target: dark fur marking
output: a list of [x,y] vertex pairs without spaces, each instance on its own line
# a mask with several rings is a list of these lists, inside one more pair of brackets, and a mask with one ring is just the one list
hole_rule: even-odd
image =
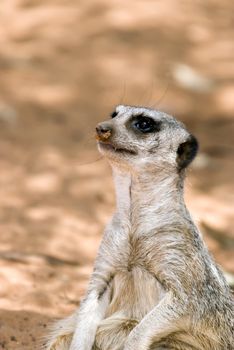
[[190,135],[186,141],[180,144],[177,150],[177,159],[176,159],[178,166],[179,171],[187,167],[192,161],[195,157],[197,153],[198,149],[198,143],[196,139],[193,135]]
[[[126,126],[127,130],[133,135],[143,138],[147,138],[149,134],[151,134],[155,133],[155,134],[161,130],[161,126],[162,122],[160,121],[158,121],[151,117],[143,113],[140,113],[132,115],[128,120],[127,119]],[[143,132],[138,129],[134,124],[139,120],[142,118],[150,119],[152,120],[154,125],[152,130],[149,132]]]
[[[149,149],[148,152],[151,154],[153,154],[158,151],[159,143],[158,141],[158,144]],[[157,141],[159,140],[154,140]]]
[[108,279],[108,280],[105,281],[105,284],[101,290],[99,291],[98,300],[100,300],[104,294],[107,289],[110,285],[114,277],[114,274],[111,274]]
[[110,116],[112,119],[116,117],[118,114],[118,112],[117,111],[113,111]]

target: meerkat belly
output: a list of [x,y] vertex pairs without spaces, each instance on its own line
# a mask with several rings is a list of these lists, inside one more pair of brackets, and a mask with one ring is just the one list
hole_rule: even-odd
[[99,325],[97,331],[94,345],[92,350],[122,350],[127,337],[131,331],[141,320],[147,313],[155,307],[164,295],[164,290],[157,280],[146,269],[136,266],[130,271],[122,269],[117,272],[112,280],[111,289],[111,300],[106,312],[105,317]]
[[133,328],[141,321],[143,317],[159,303],[165,293],[162,286],[159,283],[147,270],[141,267],[136,266],[130,271],[121,268],[115,275],[112,281],[111,288],[111,298],[110,303],[107,309],[105,317],[98,327],[94,345],[92,350],[122,350],[127,337]]
[[107,310],[106,316],[108,317],[116,312],[120,313],[128,318],[135,319],[139,321],[154,307],[156,306],[163,296],[164,292],[163,288],[156,278],[145,269],[141,267],[135,266],[129,272],[128,270],[124,271],[121,270],[117,272],[113,279],[112,286],[112,292],[110,304]]

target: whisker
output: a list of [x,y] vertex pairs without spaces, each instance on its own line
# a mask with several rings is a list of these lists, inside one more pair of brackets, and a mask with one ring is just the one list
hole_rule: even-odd
[[123,92],[120,99],[119,104],[120,105],[124,104],[124,100],[126,95],[126,80],[124,80],[123,85]]
[[152,98],[153,92],[155,85],[155,80],[156,79],[152,78],[151,83],[150,93],[146,102],[146,105],[150,105],[151,100]]
[[168,78],[166,85],[166,86],[163,93],[160,97],[155,103],[150,106],[150,108],[154,108],[158,107],[166,95],[170,86],[170,81]]
[[77,164],[78,167],[83,166],[89,165],[97,162],[105,158],[102,156],[101,156],[96,159],[91,161],[80,163]]

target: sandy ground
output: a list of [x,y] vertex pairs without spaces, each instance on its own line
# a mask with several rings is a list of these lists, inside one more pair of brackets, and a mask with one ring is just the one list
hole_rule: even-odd
[[120,103],[154,106],[172,114],[183,120],[200,141],[200,154],[188,173],[186,195],[188,206],[201,229],[211,252],[224,270],[234,274],[234,232],[233,203],[234,143],[234,53],[233,30],[234,3],[227,0],[187,1],[171,0],[147,1],[101,0],[88,1],[62,0],[2,0],[0,6],[0,287],[0,349],[19,350],[39,349],[47,332],[49,323],[72,312],[79,303],[86,287],[103,229],[114,208],[114,197],[110,169],[97,153],[93,133],[96,123],[107,118],[114,105]]

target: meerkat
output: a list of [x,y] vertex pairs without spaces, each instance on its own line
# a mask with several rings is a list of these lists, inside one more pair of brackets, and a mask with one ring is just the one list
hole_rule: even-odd
[[71,316],[55,325],[47,349],[52,350],[227,350],[234,349],[234,302],[225,278],[210,256],[199,231],[192,220],[184,202],[183,193],[184,181],[186,169],[197,154],[198,144],[195,137],[189,133],[183,124],[165,113],[148,108],[119,105],[113,112],[110,119],[97,125],[96,131],[99,151],[106,157],[112,167],[117,199],[116,211],[105,230],[86,295],[77,311]]

